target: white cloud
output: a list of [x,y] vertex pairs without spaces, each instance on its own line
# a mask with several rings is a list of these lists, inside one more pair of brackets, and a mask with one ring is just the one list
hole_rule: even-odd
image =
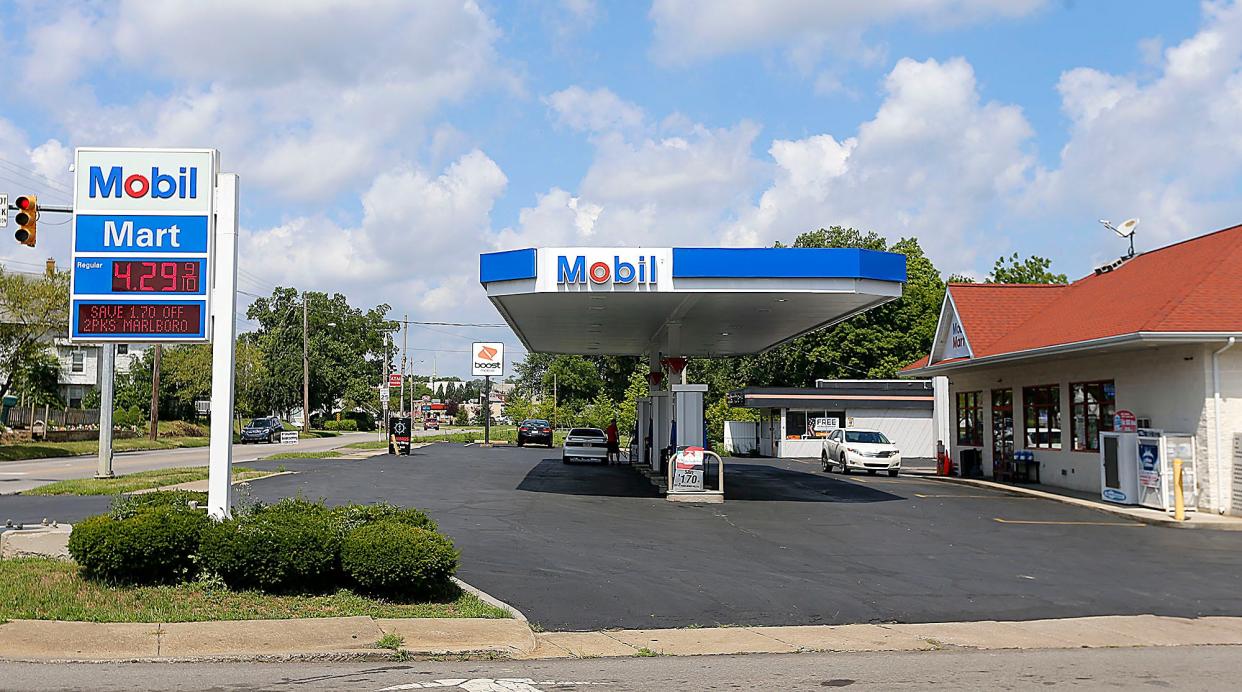
[[981,101],[972,67],[963,59],[918,62],[903,58],[885,79],[886,97],[873,119],[861,124],[856,135],[842,140],[824,133],[797,140],[776,140],[769,151],[778,168],[774,180],[758,201],[728,228],[725,238],[730,243],[765,245],[826,225],[838,224],[878,231],[892,237],[916,234],[933,257],[959,266],[971,262],[975,243],[961,241],[981,235],[985,213],[1002,206],[1018,192],[1034,162],[1027,150],[1033,132],[1019,109],[1013,106]]
[[1045,4],[1047,0],[870,0],[866,2],[835,2],[820,0],[731,0],[725,12],[716,0],[655,0],[649,13],[654,24],[656,56],[667,62],[682,63],[773,45],[791,47],[794,53],[822,48],[833,39],[852,39],[868,27],[899,20],[915,20],[926,25],[951,26],[998,17],[1017,17],[1027,15]]
[[[438,175],[406,166],[378,175],[361,198],[362,217],[356,225],[337,223],[322,215],[297,217],[271,228],[250,231],[243,240],[243,268],[273,282],[323,290],[349,291],[352,300],[379,302],[399,298],[426,303],[422,294],[464,274],[474,277],[478,249],[486,243],[492,206],[508,182],[497,164],[477,149],[459,158]],[[418,286],[417,292],[403,293],[401,286]],[[276,256],[282,259],[279,263],[269,261]]]
[[1242,202],[1235,193],[1242,170],[1242,134],[1237,125],[1242,119],[1242,8],[1235,4],[1205,3],[1203,25],[1195,35],[1164,50],[1155,76],[1148,80],[1082,67],[1064,72],[1058,84],[1064,112],[1071,120],[1069,139],[1061,151],[1058,167],[1041,171],[1025,199],[1024,214],[1054,214],[1081,219],[1139,217],[1144,220],[1137,237],[1141,246],[1153,247],[1236,223],[1242,216]]
[[545,101],[556,115],[559,122],[579,131],[600,132],[615,130],[634,130],[643,126],[645,118],[643,110],[635,104],[625,101],[607,88],[601,88],[591,91],[575,85],[549,95]]

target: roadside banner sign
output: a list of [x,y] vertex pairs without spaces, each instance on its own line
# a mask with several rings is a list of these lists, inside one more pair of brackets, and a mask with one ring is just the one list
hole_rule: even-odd
[[200,343],[211,342],[211,306],[216,217],[215,202],[219,153],[210,149],[150,149],[82,148],[76,149],[69,336],[70,342],[149,342]]
[[504,372],[503,360],[504,346],[502,342],[474,342],[472,348],[472,376],[503,376]]
[[704,448],[692,446],[680,450],[673,456],[674,472],[670,491],[677,492],[704,492]]
[[399,454],[409,454],[409,448],[411,439],[412,421],[410,417],[394,417],[389,420],[390,449],[390,453]]
[[286,430],[287,431],[282,431],[280,439],[280,444],[285,445],[296,445],[299,440],[299,432],[295,430],[290,431]]
[[389,379],[388,386],[392,388],[402,387],[402,381],[403,377],[402,373],[392,373],[389,375]]

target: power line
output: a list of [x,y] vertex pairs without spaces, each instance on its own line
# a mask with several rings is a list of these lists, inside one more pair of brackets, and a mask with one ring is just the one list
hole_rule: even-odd
[[68,194],[72,192],[66,185],[34,170],[20,165],[4,157],[0,157],[0,164],[5,164],[12,169],[16,169],[27,177],[44,181],[46,185]]

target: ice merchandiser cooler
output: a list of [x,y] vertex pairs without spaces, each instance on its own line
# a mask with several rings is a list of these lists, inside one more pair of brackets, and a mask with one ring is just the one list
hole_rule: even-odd
[[1101,486],[1101,497],[1106,501],[1122,504],[1137,504],[1139,496],[1137,446],[1137,434],[1100,431]]
[[1193,510],[1197,504],[1197,487],[1195,475],[1195,448],[1193,435],[1178,433],[1168,433],[1158,430],[1141,429],[1137,432],[1101,432],[1100,456],[1101,460],[1101,495],[1104,500],[1120,504],[1140,505],[1171,512],[1175,508],[1173,461],[1177,457],[1182,460],[1183,496],[1186,509]]

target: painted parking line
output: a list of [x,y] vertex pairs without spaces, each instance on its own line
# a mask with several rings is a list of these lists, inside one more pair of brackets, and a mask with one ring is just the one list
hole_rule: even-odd
[[1136,522],[1120,521],[1116,522],[1106,521],[1065,521],[1043,520],[1013,520],[995,517],[994,521],[999,523],[1010,524],[1035,525],[1055,525],[1078,526],[1107,526],[1136,527],[1141,528],[1147,525]]

